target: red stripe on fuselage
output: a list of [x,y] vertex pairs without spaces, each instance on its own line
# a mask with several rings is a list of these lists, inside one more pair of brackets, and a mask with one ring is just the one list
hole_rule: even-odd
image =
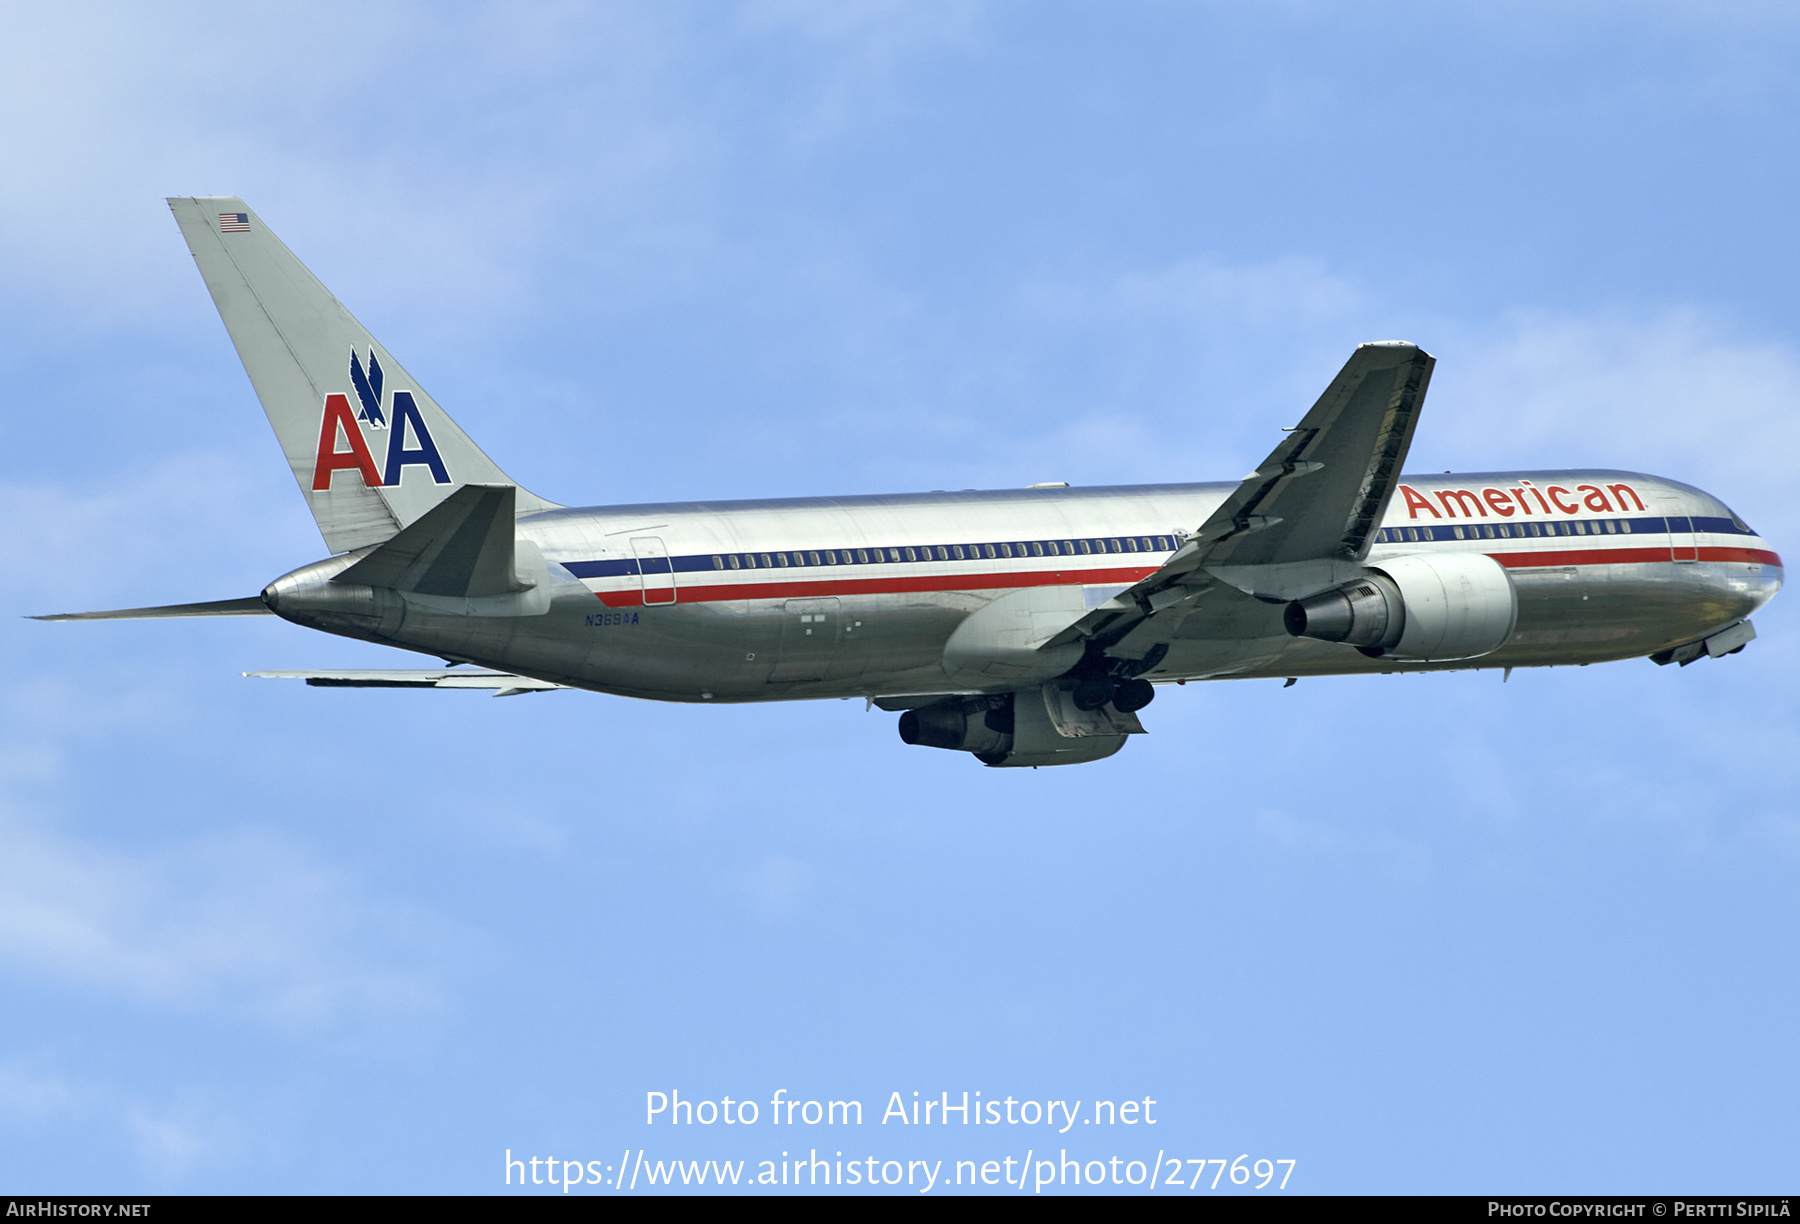
[[[1507,568],[1520,568],[1670,562],[1672,552],[1670,544],[1661,544],[1651,547],[1614,548],[1558,551],[1498,552],[1489,554]],[[1759,563],[1781,567],[1782,561],[1773,551],[1733,547],[1700,546],[1698,550],[1698,561]]]
[[[861,579],[830,579],[741,583],[692,583],[676,587],[674,600],[662,600],[649,606],[722,601],[944,591],[998,590],[1048,585],[1131,585],[1152,574],[1158,566],[1095,570],[1071,570],[1012,573],[906,575]],[[1507,568],[1557,567],[1671,562],[1671,546],[1545,551],[1494,552],[1489,554]],[[1775,552],[1756,549],[1704,546],[1698,549],[1698,561],[1762,563],[1779,567],[1783,564]],[[596,592],[596,597],[608,607],[643,607],[643,590],[635,587]]]
[[[1156,566],[1096,570],[1075,570],[1011,573],[906,575],[864,579],[830,579],[749,583],[684,585],[676,588],[676,602],[691,603],[746,599],[767,599],[918,592],[1007,589],[1047,585],[1130,585],[1155,572]],[[642,591],[636,586],[628,589],[596,592],[597,597],[609,607],[642,606]]]

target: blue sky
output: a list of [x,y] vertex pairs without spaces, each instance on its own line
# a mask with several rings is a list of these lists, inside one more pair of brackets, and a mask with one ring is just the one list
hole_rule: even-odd
[[[1676,671],[1640,661],[1560,671],[1205,685],[1165,690],[1127,752],[1093,767],[1005,772],[899,743],[889,716],[849,703],[694,709],[567,693],[499,701],[471,694],[333,692],[240,678],[250,668],[405,664],[398,655],[271,621],[46,626],[25,613],[241,596],[324,551],[164,204],[166,194],[240,193],[517,480],[563,503],[1232,478],[1262,457],[1359,340],[1407,337],[1439,357],[1413,470],[1611,465],[1699,483],[1792,552],[1800,369],[1793,214],[1800,20],[1775,4],[887,4],[478,6],[5,6],[0,215],[8,443],[0,457],[8,682],[0,700],[0,1170],[7,1191],[497,1191],[504,1152],[614,1163],[619,1152],[757,1161],[791,1148],[952,1162],[1039,1154],[1295,1158],[1291,1189],[1311,1191],[1780,1191],[1796,1173],[1795,618],[1778,598],[1744,654]],[[875,1121],[891,1092],[1159,1102],[1155,1131],[907,1130]],[[862,1100],[863,1128],[646,1128],[646,1091]]]

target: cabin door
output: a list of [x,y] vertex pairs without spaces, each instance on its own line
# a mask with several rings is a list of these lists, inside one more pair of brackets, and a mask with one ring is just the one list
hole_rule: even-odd
[[1665,516],[1671,546],[1671,560],[1675,562],[1693,562],[1697,560],[1697,543],[1692,521],[1678,500],[1670,498],[1659,499],[1659,508]]
[[676,586],[671,560],[662,540],[658,537],[637,537],[630,541],[636,559],[642,586],[643,604],[648,605],[663,605],[676,603]]

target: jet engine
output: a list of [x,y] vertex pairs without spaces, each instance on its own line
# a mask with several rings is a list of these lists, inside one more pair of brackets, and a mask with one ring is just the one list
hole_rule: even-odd
[[[1024,692],[942,700],[902,712],[897,729],[903,741],[908,744],[971,752],[982,763],[990,766],[1029,767],[1061,765],[1099,760],[1118,752],[1128,736],[1112,719],[1104,719],[1106,733],[1066,735],[1053,724],[1042,690],[1029,689]],[[1142,730],[1134,715],[1124,713],[1131,729]]]
[[902,712],[898,728],[900,736],[906,744],[972,752],[983,759],[990,756],[1003,759],[1012,747],[1014,720],[1012,702],[1009,696],[945,701]]
[[1386,656],[1425,661],[1450,661],[1482,657],[1503,645],[1511,633],[1517,616],[1517,597],[1510,578],[1495,558],[1479,553],[1414,554],[1385,560],[1362,576],[1323,593],[1289,603],[1283,618],[1289,634],[1352,645],[1373,658]]

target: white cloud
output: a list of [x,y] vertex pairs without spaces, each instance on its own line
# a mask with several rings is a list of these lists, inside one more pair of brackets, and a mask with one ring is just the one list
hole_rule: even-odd
[[839,137],[857,123],[900,109],[904,96],[897,78],[901,68],[922,54],[949,51],[967,53],[978,45],[984,6],[969,0],[755,0],[742,8],[742,28],[754,34],[769,32],[792,39],[807,54],[800,114],[788,129],[789,138],[804,146]]
[[1415,456],[1454,454],[1456,467],[1609,466],[1644,470],[1700,485],[1726,500],[1768,535],[1786,535],[1797,525],[1792,496],[1797,477],[1790,457],[1800,442],[1800,360],[1793,346],[1736,332],[1728,323],[1688,307],[1641,315],[1517,312],[1484,329],[1452,328],[1450,335],[1466,337],[1444,347]]
[[[0,482],[0,518],[13,527],[0,538],[0,597],[8,606],[33,613],[78,610],[97,598],[122,598],[145,604],[228,598],[254,593],[281,571],[269,572],[271,564],[288,568],[325,552],[273,444],[262,462],[246,471],[243,462],[216,452],[166,454],[114,483]],[[197,583],[235,582],[232,590],[194,589]]]
[[811,872],[805,865],[785,855],[771,854],[763,857],[743,874],[743,888],[755,912],[761,917],[768,919],[792,914],[800,905]]
[[243,1015],[289,1030],[434,1010],[440,1003],[439,986],[408,945],[428,938],[441,946],[462,942],[456,934],[391,905],[366,899],[354,879],[319,863],[303,848],[283,836],[251,831],[214,834],[152,849],[128,850],[119,842],[76,837],[8,810],[0,818],[0,959],[20,971],[166,1008]]
[[190,1101],[157,1104],[87,1082],[75,1080],[21,1060],[0,1063],[0,1123],[22,1124],[40,1135],[61,1126],[79,1127],[92,1142],[95,1132],[112,1132],[133,1149],[143,1170],[158,1180],[179,1177],[203,1162],[229,1156],[243,1145],[239,1128],[221,1114]]

